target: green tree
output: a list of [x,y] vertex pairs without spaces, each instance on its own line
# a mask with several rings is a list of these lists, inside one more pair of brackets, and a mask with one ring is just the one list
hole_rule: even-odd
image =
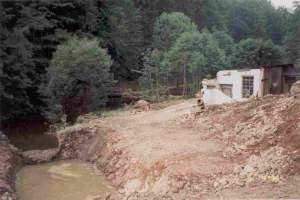
[[224,30],[226,29],[227,17],[229,8],[228,7],[228,0],[202,0],[201,3],[201,17],[201,21],[197,23],[200,25],[200,28],[209,28],[207,29],[211,30],[214,28],[218,28],[220,30]]
[[32,57],[32,49],[33,47],[24,35],[25,31],[19,28],[9,26],[15,16],[16,9],[11,9],[4,7],[0,2],[0,38],[1,42],[0,49],[0,105],[0,124],[11,122],[16,119],[23,118],[27,115],[37,111],[34,105],[35,102],[31,94],[34,93],[33,87],[34,87],[33,76],[37,75]]
[[250,38],[248,37],[257,38],[266,38],[267,36],[266,23],[267,25],[266,18],[266,10],[273,6],[268,0],[240,0],[235,3],[231,9],[230,14],[229,29],[233,37],[237,42],[245,38]]
[[112,67],[115,77],[119,79],[134,79],[138,78],[132,72],[132,70],[139,70],[141,67],[141,54],[144,50],[144,45],[142,30],[142,20],[141,15],[139,11],[135,6],[133,0],[112,0],[107,2],[107,6],[109,29],[107,41],[110,51],[112,57],[115,61]]
[[160,99],[160,91],[164,89],[164,86],[166,86],[166,81],[163,79],[167,78],[168,74],[164,69],[163,60],[164,56],[162,52],[156,49],[152,50],[148,50],[145,55],[144,57],[144,61],[143,74],[139,79],[142,89],[146,94],[148,96],[155,96],[157,101]]
[[292,63],[296,63],[300,68],[300,6],[299,4],[295,4],[295,9],[290,21],[289,28],[289,32],[286,36],[285,43],[286,55],[287,59],[286,62]]
[[288,34],[289,30],[290,23],[292,15],[288,10],[287,8],[283,8],[281,7],[277,9],[276,10],[273,6],[265,11],[266,25],[266,31],[269,38],[270,39],[276,44],[282,45],[284,41],[286,35]]
[[211,34],[207,31],[203,31],[202,33],[196,32],[189,32],[183,33],[173,46],[168,53],[168,58],[170,62],[175,69],[180,71],[182,75],[183,89],[183,95],[187,94],[187,83],[188,72],[193,75],[197,74],[199,76],[193,77],[195,82],[195,78],[202,77],[207,74],[212,74],[216,73],[219,69],[223,69],[227,67],[224,51],[220,49],[218,43]]
[[153,41],[153,47],[164,51],[169,49],[175,42],[180,36],[182,33],[187,32],[192,32],[197,31],[197,27],[191,20],[191,19],[182,13],[176,12],[172,13],[163,13],[157,20],[154,26]]
[[82,35],[91,35],[96,33],[98,21],[98,7],[100,5],[98,0],[77,1],[64,1],[55,0],[51,1],[0,1],[0,31],[1,43],[0,47],[1,85],[1,108],[0,121],[10,123],[17,120],[21,120],[24,118],[29,118],[33,115],[40,114],[41,110],[45,105],[39,91],[39,87],[45,79],[45,76],[53,53],[56,49],[57,45],[64,41],[68,32],[76,33]]
[[226,57],[228,65],[231,65],[232,63],[232,59],[234,58],[236,51],[236,47],[235,43],[233,39],[229,34],[224,31],[220,31],[216,30],[212,32],[214,33],[213,34],[214,38],[218,41],[219,45],[220,48],[224,50]]
[[74,123],[78,115],[88,112],[105,104],[108,94],[111,89],[112,81],[111,75],[109,72],[112,62],[110,56],[108,56],[106,50],[99,47],[99,41],[95,39],[90,39],[73,37],[61,45],[59,45],[55,53],[48,71],[48,82],[42,90],[49,99],[50,111],[46,113],[49,118],[58,117],[52,114],[60,113],[55,110],[51,111],[51,107],[61,109],[61,111],[67,115],[67,122]]
[[275,45],[274,44],[271,40],[264,41],[260,39],[245,39],[247,40],[243,40],[238,44],[236,56],[234,63],[235,65],[243,68],[246,67],[253,67],[263,65],[273,65],[280,64],[282,61],[282,51],[281,51],[279,46]]

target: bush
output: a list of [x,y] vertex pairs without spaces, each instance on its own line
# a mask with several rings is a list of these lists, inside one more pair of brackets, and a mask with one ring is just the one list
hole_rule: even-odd
[[43,88],[43,93],[47,96],[48,102],[48,109],[45,113],[47,118],[53,121],[59,119],[62,114],[66,115],[66,119],[68,123],[74,123],[79,115],[89,112],[105,104],[113,82],[110,72],[110,67],[112,63],[110,56],[107,54],[106,50],[99,47],[99,41],[95,39],[73,37],[58,47],[54,55],[48,70],[48,82]]

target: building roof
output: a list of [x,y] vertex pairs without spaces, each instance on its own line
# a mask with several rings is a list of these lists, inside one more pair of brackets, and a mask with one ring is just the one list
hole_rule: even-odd
[[269,68],[282,67],[294,67],[294,64],[282,64],[278,65],[263,65],[259,67],[265,68]]

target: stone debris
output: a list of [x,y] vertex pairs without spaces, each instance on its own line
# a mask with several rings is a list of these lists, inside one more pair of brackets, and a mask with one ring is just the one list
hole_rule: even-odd
[[6,192],[5,193],[1,195],[0,193],[0,200],[13,200],[16,198],[12,197],[14,195],[10,194],[12,193]]
[[215,175],[213,179],[214,180],[212,185],[215,190],[220,191],[227,188],[242,187],[246,187],[255,184],[277,184],[286,180],[290,174],[296,172],[298,164],[296,163],[297,157],[300,151],[299,146],[296,142],[300,139],[299,130],[300,132],[300,102],[297,98],[282,95],[278,96],[269,95],[261,99],[256,99],[246,102],[230,104],[206,108],[206,112],[194,120],[194,128],[197,128],[202,134],[208,132],[206,138],[216,138],[227,145],[222,152],[223,157],[234,161],[239,160],[232,172],[222,175]]
[[55,149],[41,150],[33,150],[22,152],[22,157],[24,162],[27,164],[33,165],[34,164],[39,164],[49,162],[53,160],[57,155],[59,152],[59,148],[53,148]]
[[283,153],[284,149],[281,147],[276,146],[260,153],[260,155],[253,155],[248,158],[244,164],[235,168],[232,174],[221,177],[216,180],[214,184],[214,189],[219,190],[230,187],[238,186],[242,187],[252,183],[272,183],[277,184],[286,177],[290,167],[293,164],[291,158]]

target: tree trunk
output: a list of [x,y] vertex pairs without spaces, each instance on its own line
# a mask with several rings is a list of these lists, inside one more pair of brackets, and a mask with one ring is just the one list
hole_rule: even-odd
[[160,82],[159,78],[160,80],[159,72],[159,68],[157,65],[156,70],[156,100],[158,103],[160,96],[159,91],[160,93],[159,89],[160,91]]
[[186,78],[186,61],[183,66],[183,96],[186,96],[187,95],[187,91]]

